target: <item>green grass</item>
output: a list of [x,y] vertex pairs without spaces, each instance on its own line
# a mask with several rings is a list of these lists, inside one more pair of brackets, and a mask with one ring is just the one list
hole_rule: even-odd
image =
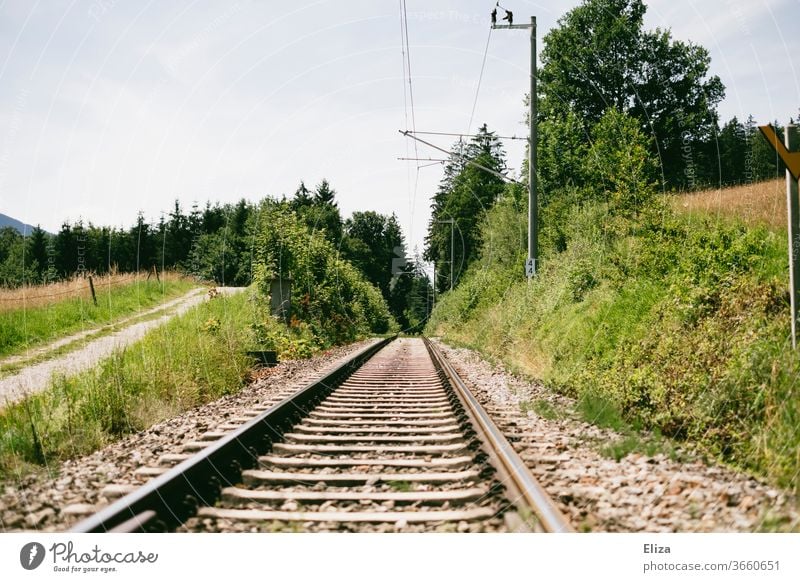
[[[566,219],[566,250],[546,254],[538,277],[528,284],[515,269],[481,257],[462,277],[457,289],[441,296],[425,332],[450,342],[472,347],[512,368],[541,379],[553,389],[576,399],[579,414],[588,421],[621,432],[621,441],[607,445],[605,453],[616,459],[631,451],[670,450],[669,438],[800,493],[800,360],[790,346],[785,233],[758,226],[666,214],[654,224],[632,224],[627,232],[611,236],[597,225],[604,225],[605,210],[599,205],[574,209]],[[492,209],[487,217],[488,229],[508,228]],[[495,248],[491,256],[517,256],[519,248]],[[638,436],[642,429],[658,436]]]
[[243,386],[252,363],[243,352],[253,347],[252,323],[259,317],[259,311],[246,292],[230,296],[219,296],[196,307],[150,332],[139,342],[115,353],[95,368],[71,377],[56,379],[48,389],[0,411],[0,480],[17,479],[42,465],[47,465],[92,452],[113,441],[198,405],[236,391]]
[[97,293],[98,307],[86,298],[70,298],[50,305],[0,312],[0,357],[14,355],[83,330],[110,324],[188,292],[196,283],[187,279],[172,279],[159,283],[154,280],[137,282],[108,289],[98,288]]

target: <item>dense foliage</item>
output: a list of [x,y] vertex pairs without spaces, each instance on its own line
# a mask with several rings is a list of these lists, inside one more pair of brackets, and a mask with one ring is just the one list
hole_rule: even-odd
[[[625,113],[636,119],[642,131],[653,138],[648,149],[659,164],[664,187],[687,189],[774,177],[782,171],[775,156],[757,135],[754,121],[750,119],[743,125],[735,117],[720,129],[716,107],[724,96],[724,86],[718,77],[709,75],[710,56],[704,47],[674,39],[668,30],[645,30],[643,24],[646,7],[643,0],[586,0],[559,20],[559,24],[544,37],[539,78],[539,120],[543,150],[561,150],[571,157],[569,145],[584,139],[609,108]],[[562,174],[552,164],[542,164],[544,192],[553,184],[562,184],[571,178],[572,164],[564,164]]]
[[292,292],[292,326],[308,325],[313,340],[324,346],[343,341],[352,340],[371,333],[387,333],[395,325],[386,302],[378,290],[351,264],[339,257],[332,242],[320,234],[309,230],[297,215],[284,204],[264,200],[260,205],[254,233],[253,260],[254,283],[264,295],[269,295],[272,280],[278,278],[291,280]]

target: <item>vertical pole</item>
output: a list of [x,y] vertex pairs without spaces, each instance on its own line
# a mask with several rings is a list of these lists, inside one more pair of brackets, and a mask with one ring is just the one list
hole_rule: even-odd
[[536,169],[537,165],[537,81],[536,16],[531,16],[531,49],[529,115],[530,131],[529,156],[529,181],[528,252],[528,264],[526,270],[529,279],[536,275],[538,255],[538,210]]
[[450,265],[450,289],[452,292],[453,286],[453,277],[454,269],[453,271],[454,259],[454,218],[450,218],[451,228],[451,242]]
[[91,274],[88,278],[92,297],[94,305],[97,306],[98,304],[94,287],[93,282],[93,281]]
[[[798,305],[797,298],[800,289],[800,202],[798,198],[798,184],[787,168],[786,173],[787,192],[789,259],[791,324],[792,342],[793,348],[797,348]],[[800,150],[800,135],[798,135],[798,125],[786,125],[785,130],[785,146],[790,153]]]
[[432,306],[434,306],[435,308],[436,302],[436,288],[437,284],[436,277],[436,264],[434,260],[433,265],[433,297]]

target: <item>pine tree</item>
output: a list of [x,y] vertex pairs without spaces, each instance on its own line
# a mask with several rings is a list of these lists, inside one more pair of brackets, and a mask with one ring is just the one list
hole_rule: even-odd
[[478,133],[463,149],[463,155],[456,150],[445,165],[445,174],[433,199],[431,220],[426,238],[425,258],[437,264],[437,288],[441,291],[450,287],[451,224],[445,221],[454,220],[453,249],[453,284],[457,283],[458,277],[477,256],[480,243],[480,221],[487,209],[491,207],[505,189],[505,183],[501,178],[467,162],[471,161],[502,174],[506,171],[504,151],[497,137],[484,126],[479,129]]
[[48,241],[49,235],[37,224],[28,238],[28,252],[32,265],[35,260],[35,273],[38,280],[43,281],[48,269],[49,264],[48,257]]

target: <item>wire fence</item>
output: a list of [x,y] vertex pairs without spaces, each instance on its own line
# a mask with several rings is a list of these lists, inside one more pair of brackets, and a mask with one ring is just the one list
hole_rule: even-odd
[[162,281],[174,279],[180,275],[172,271],[156,274],[152,271],[142,271],[135,273],[98,275],[88,274],[77,276],[67,281],[62,281],[46,285],[26,286],[10,289],[0,290],[0,310],[7,310],[25,306],[32,303],[43,304],[70,298],[91,298],[91,282],[98,293],[103,291],[137,282],[160,279]]

